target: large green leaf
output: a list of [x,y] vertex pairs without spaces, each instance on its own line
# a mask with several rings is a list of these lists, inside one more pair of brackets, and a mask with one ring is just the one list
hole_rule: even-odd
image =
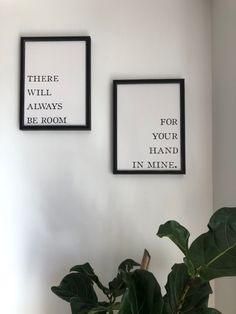
[[121,296],[125,292],[126,288],[126,285],[124,281],[123,282],[122,274],[120,273],[118,273],[116,277],[110,282],[109,283],[109,289],[111,294],[115,297]]
[[188,253],[188,258],[192,263],[199,273],[201,277],[207,280],[215,279],[215,278],[227,276],[236,276],[236,208],[220,208],[212,217],[208,225],[209,231],[198,237],[192,244]]
[[109,292],[109,289],[102,284],[99,279],[97,275],[95,274],[93,269],[89,263],[84,263],[86,264],[78,265],[77,265],[71,268],[70,271],[74,271],[85,275],[90,278],[93,282],[95,282],[100,289],[106,294],[110,293]]
[[215,309],[211,308],[202,308],[200,309],[195,309],[190,312],[187,313],[189,314],[222,314],[222,313]]
[[120,304],[121,303],[116,303],[112,304],[104,302],[102,303],[92,304],[81,298],[77,297],[78,298],[72,298],[70,302],[72,314],[97,314],[95,313],[105,314],[114,310],[119,310]]
[[132,259],[127,259],[125,260],[119,265],[118,270],[121,271],[129,272],[130,271],[135,267],[139,266],[141,265]]
[[[127,289],[123,295],[122,299],[121,300],[120,310],[118,314],[130,314],[134,313],[133,306],[131,309],[131,305],[133,301],[130,300],[130,291]],[[136,302],[136,298],[135,297],[135,302]],[[135,304],[136,307],[136,303]]]
[[144,270],[136,270],[133,272],[127,273],[123,273],[123,277],[126,284],[128,288],[122,300],[121,308],[118,314],[151,314],[162,313],[163,301],[159,284],[158,283],[152,273]]
[[160,225],[157,235],[162,238],[163,237],[167,237],[173,241],[185,255],[187,255],[188,247],[188,243],[189,237],[190,235],[188,230],[177,222],[175,221],[169,221],[162,225]]
[[126,285],[123,279],[121,272],[129,272],[135,267],[137,267],[141,265],[132,259],[126,259],[119,265],[118,269],[118,273],[116,277],[110,282],[109,283],[109,289],[111,294],[115,297],[121,296],[125,292],[126,288]]
[[53,286],[51,289],[57,296],[68,302],[70,302],[71,298],[75,297],[79,297],[83,299],[89,300],[90,303],[94,303],[98,302],[96,294],[93,288],[93,284],[92,282],[86,275],[82,274],[75,273],[71,273],[63,278],[59,286]]
[[76,297],[70,299],[71,310],[72,314],[87,314],[89,311],[98,306],[98,304],[94,302],[89,302],[91,301],[84,298]]
[[164,297],[164,305],[163,314],[175,314],[181,311],[180,313],[193,314],[195,310],[197,313],[201,313],[202,308],[207,308],[208,303],[209,295],[212,291],[210,286],[208,282],[204,282],[199,278],[192,279],[188,274],[187,266],[184,264],[175,264],[172,268],[172,270],[168,277],[167,285],[165,286],[167,293]]
[[202,313],[201,311],[200,314],[223,314],[221,312],[215,309],[211,308],[205,308],[207,309],[202,309]]

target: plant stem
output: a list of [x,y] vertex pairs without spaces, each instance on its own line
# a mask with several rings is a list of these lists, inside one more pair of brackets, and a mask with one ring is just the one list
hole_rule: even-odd
[[186,296],[191,286],[191,283],[192,279],[189,281],[188,282],[185,287],[179,303],[178,305],[176,314],[181,314],[181,312]]
[[190,289],[193,281],[200,276],[199,275],[199,274],[202,267],[201,266],[199,267],[195,270],[194,275],[191,276],[187,283],[185,287],[182,295],[180,299],[180,301],[178,305],[176,314],[181,314],[181,311],[185,301],[186,296]]

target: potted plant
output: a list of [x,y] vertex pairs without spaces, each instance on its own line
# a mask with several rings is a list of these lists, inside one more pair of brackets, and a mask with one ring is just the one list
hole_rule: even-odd
[[[225,207],[220,209],[213,214],[208,224],[209,231],[202,234],[194,240],[189,247],[189,233],[187,229],[175,221],[169,221],[159,227],[157,234],[160,237],[167,237],[173,241],[184,254],[183,263],[174,265],[168,277],[167,283],[165,287],[166,292],[163,297],[159,285],[153,274],[147,270],[150,258],[146,250],[140,269],[138,263],[131,259],[128,259],[119,264],[117,276],[110,282],[107,287],[102,284],[89,263],[72,267],[70,273],[63,278],[59,286],[52,287],[52,291],[58,296],[70,303],[72,314],[97,314],[95,313],[143,314],[220,314],[218,310],[208,307],[208,302],[209,296],[212,292],[209,281],[216,278],[236,275],[236,208]],[[94,283],[100,288],[106,297],[106,301],[99,301],[94,289]]]

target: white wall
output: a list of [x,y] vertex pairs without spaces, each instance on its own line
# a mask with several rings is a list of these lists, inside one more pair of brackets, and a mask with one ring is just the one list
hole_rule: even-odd
[[[213,92],[214,99],[213,104],[213,129],[214,165],[213,169],[214,185],[214,208],[219,208],[223,206],[235,206],[236,202],[236,169],[235,165],[236,155],[236,147],[235,143],[236,125],[235,121],[236,113],[236,43],[235,37],[236,21],[236,4],[235,0],[214,0],[213,3]],[[236,286],[236,278],[228,278],[222,279],[216,281],[216,306],[225,314],[235,314],[236,304],[235,294]]]
[[[155,236],[159,225],[169,219],[176,219],[189,228],[194,236],[205,230],[212,208],[212,169],[211,42],[211,12],[210,1],[202,0],[118,0],[40,0],[0,0],[0,36],[1,40],[0,59],[0,199],[1,217],[0,224],[1,266],[2,273],[1,312],[7,314],[61,314],[70,313],[69,306],[50,292],[50,286],[58,283],[72,265],[90,261],[106,283],[115,273],[117,264],[127,256],[140,260],[145,246],[152,255],[152,268],[163,286],[171,266],[182,257],[172,244]],[[111,172],[111,79],[124,78],[167,78],[182,77],[186,79],[186,140],[187,172],[185,176],[158,175],[114,176]],[[19,79],[19,39],[20,35],[90,35],[92,39],[92,132],[82,132],[18,131]]]

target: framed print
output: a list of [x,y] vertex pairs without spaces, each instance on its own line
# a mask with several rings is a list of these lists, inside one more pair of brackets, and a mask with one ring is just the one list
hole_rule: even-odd
[[91,130],[91,43],[90,36],[76,37],[21,37],[21,58],[20,81],[20,129],[40,130],[44,129],[49,130]]
[[148,79],[144,80],[113,80],[113,174],[185,174],[185,121],[184,108],[185,102],[184,79]]

